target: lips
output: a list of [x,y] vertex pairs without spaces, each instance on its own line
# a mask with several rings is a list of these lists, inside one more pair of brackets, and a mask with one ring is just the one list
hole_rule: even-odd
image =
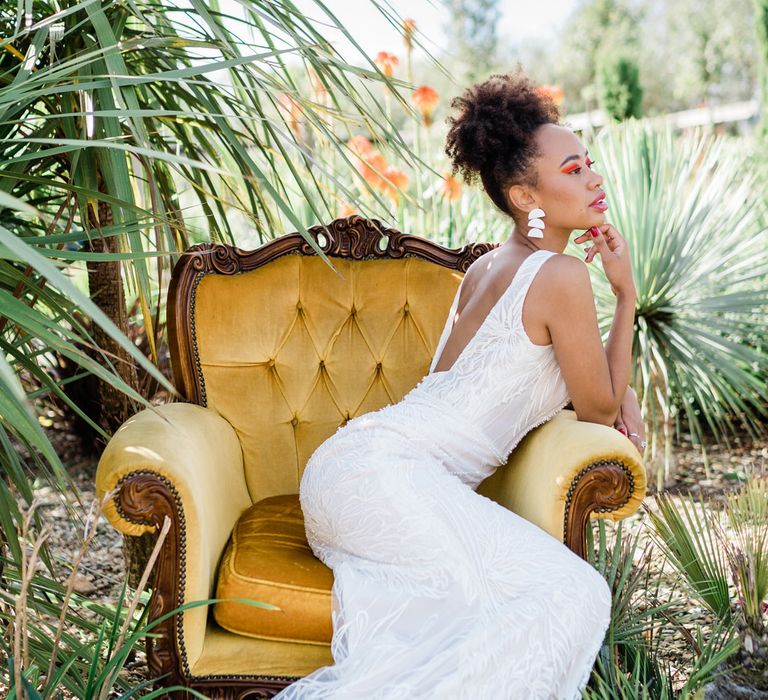
[[589,206],[603,212],[607,210],[608,206],[605,200],[605,193],[601,193],[591,202]]

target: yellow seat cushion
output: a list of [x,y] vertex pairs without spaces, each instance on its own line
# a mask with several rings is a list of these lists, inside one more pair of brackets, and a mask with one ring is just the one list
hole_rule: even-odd
[[307,542],[298,494],[288,494],[269,497],[255,503],[238,520],[219,566],[216,598],[237,598],[255,600],[278,606],[281,610],[271,610],[243,603],[222,601],[214,605],[214,617],[220,626],[232,632],[257,638],[330,645],[332,634],[331,603],[332,571],[314,556]]

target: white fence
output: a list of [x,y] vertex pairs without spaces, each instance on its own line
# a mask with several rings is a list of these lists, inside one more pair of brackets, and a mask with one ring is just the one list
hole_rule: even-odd
[[[738,123],[741,129],[746,130],[757,122],[760,110],[758,99],[748,101],[691,109],[649,118],[650,122],[665,123],[671,123],[674,128],[683,129],[707,125],[713,126],[719,124]],[[567,124],[575,131],[589,132],[606,124],[609,120],[603,110],[588,111],[564,116],[563,122]]]

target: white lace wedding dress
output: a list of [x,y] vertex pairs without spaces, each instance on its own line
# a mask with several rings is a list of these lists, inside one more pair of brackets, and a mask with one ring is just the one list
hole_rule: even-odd
[[335,663],[315,671],[279,692],[277,699],[387,699],[555,700],[580,698],[607,629],[611,604],[611,589],[596,570],[543,530],[473,490],[502,464],[523,435],[561,410],[570,400],[551,345],[539,346],[529,340],[522,324],[522,304],[534,275],[553,252],[538,250],[524,260],[514,278],[449,371],[432,372],[450,331],[461,288],[457,291],[429,373],[400,402],[354,418],[321,445],[311,457],[301,480],[300,495],[310,547],[334,571],[332,655]]

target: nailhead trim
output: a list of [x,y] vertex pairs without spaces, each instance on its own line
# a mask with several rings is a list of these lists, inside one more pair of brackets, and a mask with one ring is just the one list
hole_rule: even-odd
[[566,495],[563,527],[564,537],[567,533],[567,525],[572,499],[579,482],[582,477],[592,470],[605,466],[614,466],[618,467],[624,471],[629,481],[629,492],[626,500],[614,507],[601,507],[591,512],[611,512],[619,509],[625,505],[630,499],[634,493],[635,489],[635,484],[634,477],[629,468],[621,461],[614,459],[601,460],[584,467],[573,479]]
[[199,355],[196,331],[195,312],[197,289],[200,282],[206,273],[202,271],[196,275],[192,288],[190,310],[191,332],[194,360],[200,387],[200,405],[207,408],[207,401],[205,383]]

